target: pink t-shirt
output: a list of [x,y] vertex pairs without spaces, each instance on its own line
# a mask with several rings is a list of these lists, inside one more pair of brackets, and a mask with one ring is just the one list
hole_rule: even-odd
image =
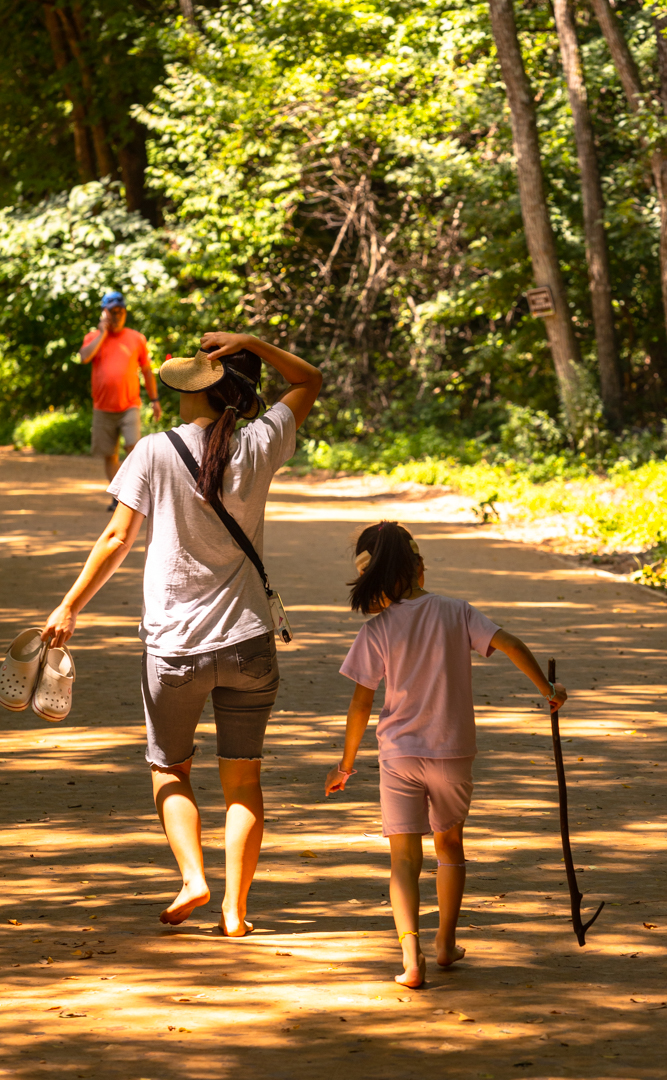
[[474,756],[476,749],[472,683],[471,649],[488,658],[494,650],[489,644],[499,627],[466,601],[428,593],[424,596],[392,604],[363,625],[340,670],[342,674],[368,688],[376,690],[381,680],[385,679],[385,701],[377,726],[379,757],[384,760],[402,756],[416,756],[428,758],[450,758]]

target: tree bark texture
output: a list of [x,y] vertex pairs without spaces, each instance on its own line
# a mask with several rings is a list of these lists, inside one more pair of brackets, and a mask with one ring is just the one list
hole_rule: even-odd
[[604,204],[593,131],[576,29],[570,0],[553,0],[554,13],[573,118],[581,180],[586,249],[602,401],[609,420],[616,423],[620,420],[622,409],[621,382],[615,336],[608,248],[604,225]]
[[[638,70],[622,31],[620,24],[608,0],[591,0],[592,7],[610,51],[625,93],[632,111],[637,112],[644,94]],[[651,168],[660,206],[660,265],[661,287],[665,323],[667,328],[667,154],[663,148],[656,148],[651,155]],[[660,62],[660,46],[657,54]]]
[[78,5],[73,5],[71,12],[64,8],[56,8],[70,51],[78,66],[85,99],[86,110],[92,135],[98,173],[101,177],[110,176],[117,179],[117,165],[107,135],[104,123],[96,114],[96,108],[94,98],[94,84],[91,70],[87,62],[83,45],[85,38],[85,28],[82,15]]
[[[72,121],[76,162],[80,180],[84,183],[94,180],[96,175],[85,110],[80,97],[68,81],[63,86],[64,92],[72,107]],[[59,20],[53,7],[49,4],[43,4],[44,17],[56,69],[60,72],[64,72],[69,62]]]
[[493,33],[510,109],[520,200],[527,244],[538,286],[549,286],[553,297],[555,313],[544,320],[563,403],[571,431],[579,428],[578,411],[581,383],[578,366],[579,352],[569,311],[545,194],[533,96],[524,67],[517,34],[512,0],[489,0]]
[[189,23],[194,27],[196,24],[192,0],[179,0],[180,9],[182,14]]

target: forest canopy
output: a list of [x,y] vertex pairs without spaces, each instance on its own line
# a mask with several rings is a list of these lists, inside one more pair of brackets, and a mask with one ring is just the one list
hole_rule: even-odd
[[[500,0],[245,0],[194,6],[160,0],[0,1],[10,45],[0,58],[0,372],[0,419],[7,429],[41,409],[87,405],[89,372],[76,359],[82,336],[98,322],[100,293],[120,287],[128,298],[128,323],[147,335],[155,363],[168,354],[190,355],[206,329],[247,330],[305,355],[325,372],[324,391],[305,432],[312,438],[380,440],[401,432],[431,432],[453,442],[474,438],[498,442],[520,415],[545,444],[563,441],[588,449],[608,437],[599,381],[599,325],[594,318],[580,159],[558,27],[548,0],[515,0],[516,37],[532,98],[546,203],[576,348],[578,424],[565,414],[544,319],[530,314],[525,294],[537,284],[517,177],[516,137],[490,9],[509,6]],[[571,3],[599,177],[609,267],[612,331],[623,408],[613,430],[661,432],[667,386],[667,343],[661,281],[661,201],[656,160],[667,137],[661,82],[661,24],[667,5],[618,0],[610,9],[634,64],[642,96],[628,94],[593,1]]]

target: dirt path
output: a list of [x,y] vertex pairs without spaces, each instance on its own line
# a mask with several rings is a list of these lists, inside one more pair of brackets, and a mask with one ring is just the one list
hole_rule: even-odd
[[[182,928],[165,929],[156,915],[177,888],[176,870],[154,814],[145,763],[136,630],[140,604],[141,544],[85,614],[73,642],[78,670],[74,710],[66,723],[51,727],[29,712],[2,715],[1,819],[6,903],[2,914],[5,959],[0,1005],[5,1032],[1,1076],[137,1080],[310,1078],[343,1070],[348,1080],[404,1080],[434,1068],[438,1077],[654,1079],[664,1076],[666,902],[664,645],[667,607],[658,595],[565,566],[552,555],[489,535],[470,522],[462,501],[391,499],[381,489],[277,479],[268,509],[266,559],[288,605],[297,639],[281,656],[283,682],[268,736],[265,771],[268,830],[250,907],[258,932],[239,942],[213,935],[222,890],[224,822],[209,712],[200,728],[196,779],[213,900]],[[358,773],[343,796],[324,802],[322,778],[339,751],[350,687],[336,670],[360,623],[345,607],[350,540],[359,525],[389,515],[411,523],[427,560],[427,587],[466,598],[527,640],[542,658],[553,652],[572,697],[562,719],[570,783],[575,856],[584,893],[608,903],[583,950],[572,936],[560,847],[548,722],[544,708],[502,656],[474,662],[479,738],[475,796],[467,833],[469,876],[460,935],[469,957],[449,973],[430,965],[426,988],[407,992],[392,982],[399,958],[388,902],[388,844],[379,837],[378,772],[372,731],[363,744]],[[3,452],[1,464],[3,647],[21,628],[41,621],[64,591],[107,518],[97,463],[85,459],[41,458]],[[424,944],[431,958],[435,915],[434,857],[429,840],[423,878]]]

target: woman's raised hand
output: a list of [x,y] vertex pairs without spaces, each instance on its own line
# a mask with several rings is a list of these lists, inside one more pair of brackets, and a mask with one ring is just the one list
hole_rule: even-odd
[[211,359],[216,359],[222,356],[231,355],[247,348],[251,348],[252,336],[245,334],[237,334],[222,332],[206,332],[200,340],[202,349],[209,350],[215,347],[215,351],[209,354]]

